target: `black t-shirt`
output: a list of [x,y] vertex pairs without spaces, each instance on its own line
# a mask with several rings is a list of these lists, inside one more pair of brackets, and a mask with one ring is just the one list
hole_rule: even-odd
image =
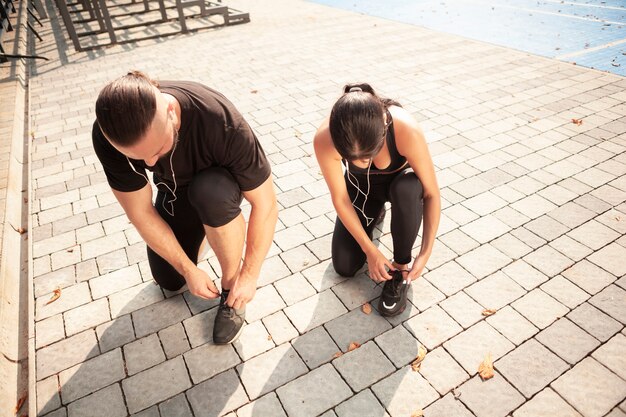
[[[96,120],[93,126],[92,135],[93,146],[98,157],[103,166],[109,184],[113,189],[124,192],[137,191],[146,185],[145,169],[153,171],[155,184],[161,182],[174,189],[173,170],[178,188],[189,184],[196,173],[213,166],[225,167],[236,180],[242,191],[250,191],[261,185],[269,176],[271,172],[270,165],[253,131],[231,102],[218,92],[198,83],[181,81],[160,81],[159,91],[175,96],[181,107],[181,124],[179,132],[179,139],[172,158],[172,167],[170,167],[170,153],[161,158],[154,166],[148,167],[143,160],[136,160],[128,158],[114,148],[103,135]],[[158,188],[166,191],[166,187],[158,186]]]

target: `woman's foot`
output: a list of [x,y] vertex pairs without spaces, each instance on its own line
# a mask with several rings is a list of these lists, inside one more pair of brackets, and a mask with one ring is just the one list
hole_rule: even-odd
[[392,279],[385,282],[379,301],[379,311],[382,316],[394,316],[400,314],[406,309],[407,297],[410,281],[406,279],[408,272],[406,269],[402,270],[398,269],[390,272]]

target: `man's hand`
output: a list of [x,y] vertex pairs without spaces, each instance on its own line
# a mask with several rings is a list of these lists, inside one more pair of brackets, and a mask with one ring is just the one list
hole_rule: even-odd
[[240,273],[238,277],[235,279],[233,287],[230,290],[226,303],[231,307],[237,309],[242,309],[254,296],[256,292],[256,278]]
[[392,264],[382,253],[378,248],[374,247],[367,255],[367,259],[370,278],[378,283],[384,281],[391,279],[391,275],[387,272],[387,268],[390,270],[396,270]]
[[197,267],[193,267],[190,272],[186,274],[185,279],[190,292],[196,296],[205,299],[215,299],[220,295],[218,290],[206,272]]

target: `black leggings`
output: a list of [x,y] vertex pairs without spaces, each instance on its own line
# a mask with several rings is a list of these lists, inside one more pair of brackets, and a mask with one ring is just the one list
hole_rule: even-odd
[[[409,167],[396,174],[382,174],[370,175],[371,184],[364,211],[367,216],[375,219],[368,226],[365,218],[359,210],[355,210],[367,235],[372,239],[373,232],[375,225],[375,220],[383,209],[386,201],[391,201],[391,232],[393,244],[394,261],[400,264],[408,264],[411,260],[411,250],[418,234],[422,219],[423,207],[423,188],[419,179]],[[342,276],[354,276],[366,261],[366,256],[356,241],[337,216],[332,241],[332,260],[335,271]],[[363,175],[356,175],[357,183],[351,175],[353,181],[363,192],[367,192],[367,177]],[[351,184],[346,174],[346,184],[352,202],[359,191]],[[353,205],[363,208],[364,195],[360,194]]]
[[[164,198],[171,199],[168,193],[159,190],[155,202],[155,207],[162,218],[169,225],[182,248],[192,262],[197,263],[198,252],[205,235],[203,224],[213,227],[219,227],[228,223],[238,216],[241,211],[240,206],[243,197],[239,186],[232,176],[226,169],[217,167],[205,170],[197,174],[189,185],[183,188],[179,188],[176,193],[176,199],[173,204],[173,217],[163,207]],[[185,283],[184,278],[164,259],[149,247],[147,249],[149,264],[153,277],[160,286],[171,291],[175,291],[181,288]]]

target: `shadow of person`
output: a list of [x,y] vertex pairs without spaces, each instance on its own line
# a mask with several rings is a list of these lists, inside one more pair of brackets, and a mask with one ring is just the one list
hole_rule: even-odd
[[[184,288],[177,292],[164,291],[153,282],[144,257],[140,262],[64,288],[60,299],[45,306],[49,293],[36,299],[36,322],[40,325],[58,318],[64,320],[67,338],[37,347],[37,416],[68,416],[111,417],[133,415],[217,417],[237,410],[237,416],[314,416],[333,408],[340,412],[364,410],[363,415],[374,416],[398,415],[397,389],[408,382],[418,385],[425,396],[405,400],[409,408],[423,407],[438,397],[423,379],[408,366],[417,354],[419,342],[400,324],[418,311],[411,302],[400,316],[385,319],[376,312],[377,299],[382,288],[369,279],[364,267],[352,278],[341,277],[335,272],[329,259],[314,262],[299,271],[290,271],[278,254],[266,260],[255,299],[248,305],[247,324],[239,340],[232,345],[218,346],[212,343],[213,321],[217,312],[217,300],[200,300]],[[91,316],[96,316],[109,310],[111,320],[88,328]],[[202,261],[200,265],[214,276],[220,276],[219,266]],[[367,315],[361,307],[370,302],[373,310]],[[379,230],[374,235],[376,243],[385,235]],[[295,285],[298,289],[296,297],[288,290]]]

